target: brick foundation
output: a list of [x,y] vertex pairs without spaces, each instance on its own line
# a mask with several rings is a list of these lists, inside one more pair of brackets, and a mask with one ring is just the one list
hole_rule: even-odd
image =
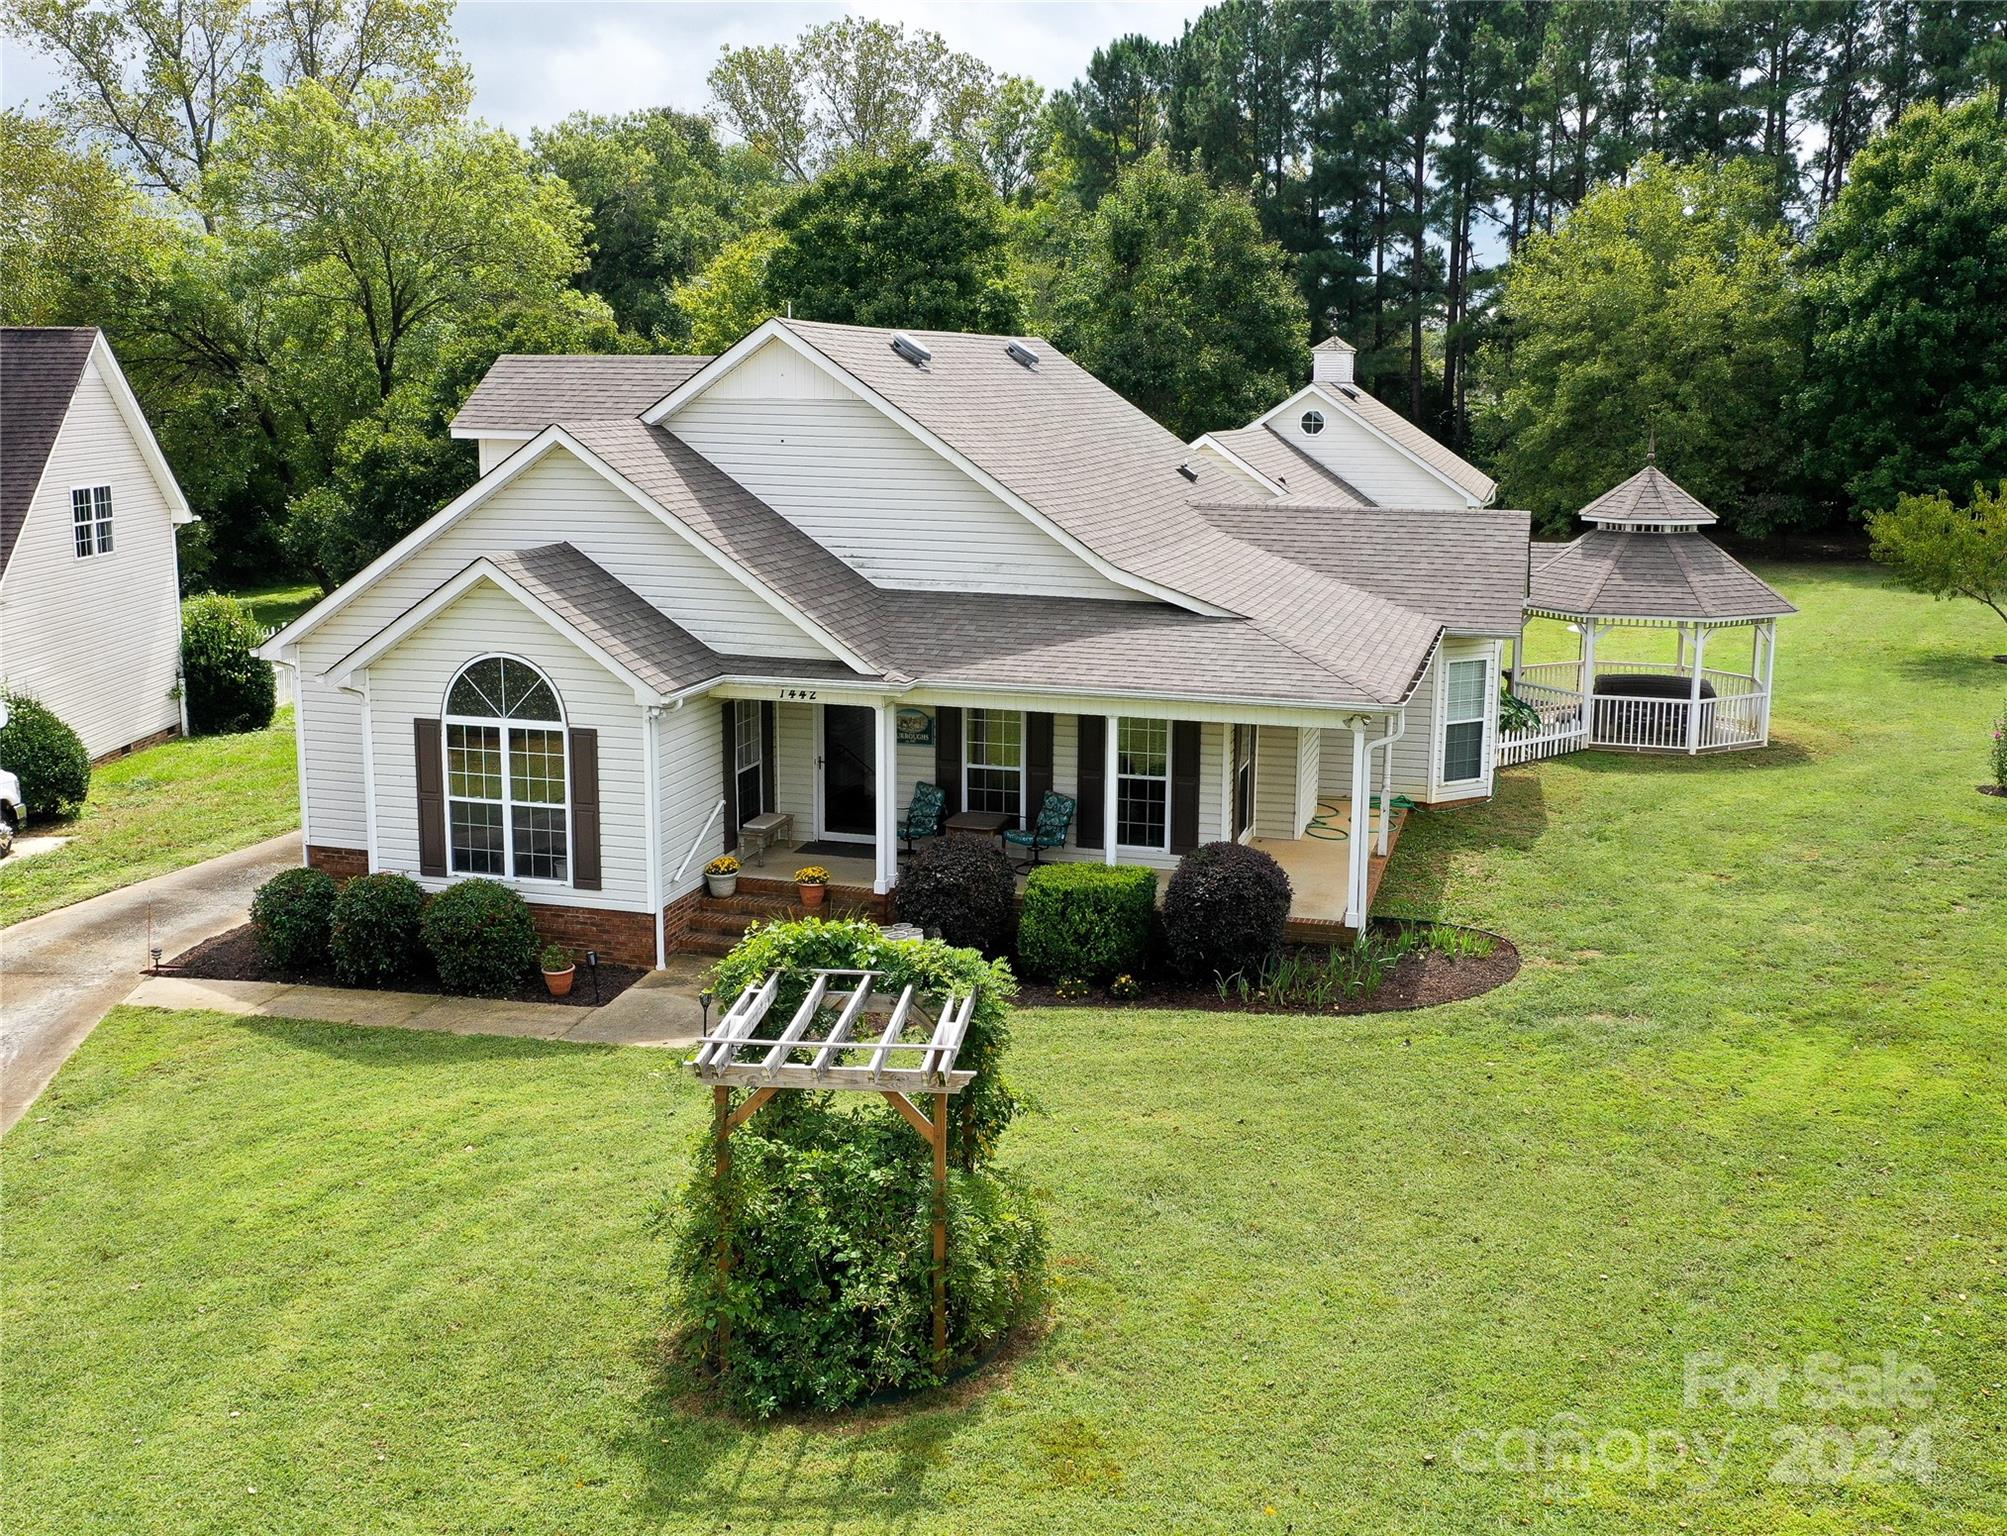
[[366,850],[320,845],[307,845],[306,859],[309,866],[326,872],[338,880],[343,881],[368,873],[368,856]]
[[181,734],[179,727],[169,727],[150,734],[128,744],[115,748],[92,759],[91,767],[95,768],[176,738]]

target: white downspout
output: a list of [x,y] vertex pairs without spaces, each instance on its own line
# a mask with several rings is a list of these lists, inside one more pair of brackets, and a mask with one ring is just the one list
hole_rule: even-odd
[[662,866],[666,855],[661,836],[659,723],[661,706],[649,705],[644,710],[645,806],[645,827],[649,851],[647,882],[650,907],[653,917],[655,968],[660,971],[666,964],[666,945],[665,896],[662,879]]
[[1390,845],[1390,828],[1392,813],[1392,755],[1394,745],[1405,738],[1408,721],[1404,708],[1398,715],[1396,728],[1372,747],[1384,749],[1380,823],[1375,841],[1375,852],[1383,858],[1388,854]]
[[311,842],[308,811],[307,761],[304,714],[304,670],[297,658],[296,648],[291,659],[283,663],[289,668],[292,678],[293,704],[295,715],[296,794],[300,813],[302,844],[302,867],[308,865]]
[[366,849],[366,870],[373,874],[379,871],[372,718],[368,671],[364,670],[362,687],[344,686],[339,690],[358,699],[361,703],[365,809]]

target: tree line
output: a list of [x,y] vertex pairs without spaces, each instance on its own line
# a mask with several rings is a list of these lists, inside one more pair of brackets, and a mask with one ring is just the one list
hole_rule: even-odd
[[202,522],[185,564],[225,585],[289,570],[341,581],[474,478],[473,452],[445,427],[499,351],[719,350],[768,316],[1044,334],[1181,436],[1243,423],[1304,380],[1310,342],[1334,331],[1355,343],[1367,387],[1501,476],[1507,498],[1555,523],[1637,462],[1644,441],[1746,532],[1801,525],[2007,468],[1997,393],[2007,378],[2006,276],[1988,235],[2007,215],[1999,92],[2007,0],[1503,0],[1221,0],[1170,43],[1114,39],[1069,89],[1048,94],[916,29],[851,17],[719,56],[707,110],[574,115],[517,140],[470,117],[471,77],[452,47],[450,0],[242,0],[191,9],[168,0],[15,0],[10,26],[59,65],[65,85],[38,111],[0,113],[0,306],[9,322],[102,324],[129,367]]

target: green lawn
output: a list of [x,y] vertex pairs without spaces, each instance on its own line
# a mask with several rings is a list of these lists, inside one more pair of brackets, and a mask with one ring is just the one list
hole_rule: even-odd
[[239,591],[231,594],[249,609],[255,621],[266,629],[275,630],[290,622],[311,607],[323,595],[317,584],[309,583],[287,583]]
[[[1011,1532],[2007,1532],[2007,1326],[2003,1326],[2007,804],[1977,795],[1984,723],[2001,690],[1990,615],[1886,591],[1870,571],[1808,567],[1768,571],[1807,611],[1784,629],[1773,749],[1693,762],[1582,756],[1509,772],[1490,808],[1418,818],[1396,856],[1384,904],[1506,929],[1526,954],[1522,977],[1488,998],[1424,1013],[1338,1019],[1058,1011],[1023,1015],[1014,1070],[1045,1111],[1011,1131],[1004,1155],[1049,1191],[1059,1283],[1052,1331],[975,1388],[861,1417],[749,1427],[705,1414],[661,1356],[667,1253],[649,1223],[704,1109],[667,1055],[132,1010],[112,1016],[6,1142],[0,1416],[9,1463],[0,1519],[6,1531]],[[1928,1369],[1908,1406],[1815,1407],[1795,1371],[1811,1353]],[[1789,1482],[1792,1426],[1830,1425],[1817,1466],[1926,1429],[1934,1467],[1828,1483]],[[1683,1394],[1689,1356],[1791,1371],[1774,1408]],[[1522,1428],[1586,1432],[1590,1464],[1525,1470]],[[1665,1473],[1630,1462],[1650,1435]]]
[[100,766],[93,772],[90,796],[83,810],[69,822],[34,822],[27,835],[66,835],[71,841],[52,851],[0,863],[0,927],[263,840],[299,825],[294,734],[289,707],[265,731],[171,741]]

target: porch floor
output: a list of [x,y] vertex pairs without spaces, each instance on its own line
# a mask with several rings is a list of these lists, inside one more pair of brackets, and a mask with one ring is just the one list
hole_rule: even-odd
[[[1254,837],[1249,842],[1275,859],[1290,879],[1292,890],[1289,937],[1302,943],[1330,940],[1349,932],[1344,925],[1350,804],[1346,799],[1321,802],[1310,829],[1302,838]],[[745,868],[747,878],[785,880],[808,858],[828,869],[832,886],[870,889],[877,873],[871,844],[859,843],[854,854],[801,854],[802,844],[775,846],[763,864],[755,858]],[[1408,812],[1397,808],[1389,833],[1389,855],[1370,857],[1368,877],[1369,905],[1376,896],[1388,861],[1401,836]],[[1369,812],[1369,832],[1376,840],[1382,811],[1377,806]],[[1016,887],[1022,893],[1028,867],[1019,865]],[[1171,870],[1158,869],[1160,887],[1169,880]]]

